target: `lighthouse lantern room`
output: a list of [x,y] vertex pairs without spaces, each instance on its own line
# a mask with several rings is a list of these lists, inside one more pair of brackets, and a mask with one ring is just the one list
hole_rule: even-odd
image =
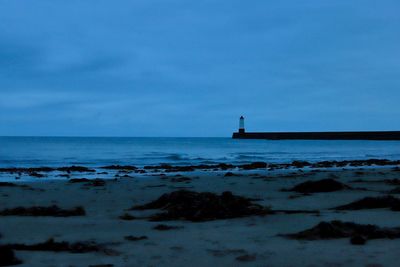
[[239,133],[245,133],[244,118],[242,115],[239,120]]

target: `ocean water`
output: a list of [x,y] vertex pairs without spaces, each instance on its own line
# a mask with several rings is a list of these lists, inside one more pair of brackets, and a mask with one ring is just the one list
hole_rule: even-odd
[[366,159],[371,158],[400,159],[400,142],[392,141],[300,141],[242,140],[227,138],[140,138],[66,137],[0,137],[0,167],[24,167],[81,165],[94,167],[112,164],[126,164],[140,166],[166,163],[175,165],[208,164],[224,162],[237,164],[258,161],[278,163],[290,162],[294,160],[305,160],[313,162],[324,160]]

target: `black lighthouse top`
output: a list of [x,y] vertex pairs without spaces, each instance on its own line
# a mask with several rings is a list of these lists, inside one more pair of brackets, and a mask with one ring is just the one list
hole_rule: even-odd
[[245,131],[244,122],[244,118],[242,115],[239,120],[239,128],[238,132],[240,133],[244,133]]

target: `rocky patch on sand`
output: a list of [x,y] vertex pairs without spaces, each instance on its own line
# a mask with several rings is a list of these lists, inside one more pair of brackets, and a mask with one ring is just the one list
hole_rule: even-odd
[[102,179],[97,178],[95,179],[79,178],[69,179],[70,184],[71,183],[85,183],[84,186],[89,186],[98,187],[103,186],[107,183]]
[[108,165],[110,166],[105,166],[101,167],[101,169],[114,170],[130,171],[134,171],[138,169],[137,167],[129,165]]
[[239,166],[238,167],[244,170],[248,170],[261,169],[266,169],[268,165],[267,163],[263,162],[253,162],[253,163],[241,165]]
[[[399,170],[400,160],[374,159],[370,159],[366,160],[355,160],[333,161],[324,161],[312,163],[307,161],[294,161],[290,163],[277,163],[255,162],[238,165],[224,163],[212,164],[208,164],[177,166],[166,164],[147,166],[140,168],[130,165],[111,165],[100,167],[99,169],[119,171],[120,172],[125,172],[146,173],[146,171],[159,172],[189,172],[197,170],[206,171],[230,170],[234,169],[249,170],[265,169],[271,170],[295,168],[300,169],[307,168],[312,169],[335,168],[353,167],[357,168],[371,166],[397,166],[392,170],[397,171]],[[76,172],[94,172],[97,170],[81,166],[68,166],[66,167],[60,167],[56,168],[50,167],[26,168],[0,168],[0,173],[16,173],[20,175],[23,173],[33,176],[39,177],[44,177],[43,173],[46,173],[56,171],[69,173]]]
[[59,207],[55,205],[47,207],[20,207],[5,209],[0,211],[0,216],[44,216],[61,217],[80,216],[84,216],[86,213],[83,207],[79,206],[72,209],[62,209]]
[[17,265],[22,263],[22,261],[17,258],[16,257],[14,251],[10,248],[0,246],[0,266],[8,266]]
[[58,171],[70,173],[71,172],[96,172],[94,171],[96,170],[92,169],[82,166],[70,166],[68,167],[62,167],[55,169]]
[[57,242],[52,239],[46,241],[41,243],[26,245],[28,244],[22,244],[18,243],[1,245],[0,250],[5,249],[13,250],[30,251],[47,251],[60,252],[81,253],[98,252],[102,252],[108,255],[112,255],[113,253],[111,250],[107,249],[102,245],[100,245],[94,242],[78,242],[70,243],[65,241],[61,242]]
[[129,221],[134,220],[138,218],[127,213],[122,214],[124,215],[119,216],[119,219],[124,220],[125,220]]
[[147,236],[136,236],[128,235],[130,236],[125,236],[124,239],[130,241],[137,241],[149,239],[148,238]]
[[392,166],[398,165],[400,164],[400,160],[395,160],[395,161],[384,159],[370,159],[366,160],[355,160],[333,161],[323,161],[311,164],[310,167],[313,168],[321,168],[342,167],[346,167],[348,166],[353,167],[374,166],[389,166],[394,165]]
[[251,262],[256,260],[257,259],[257,255],[255,254],[246,254],[239,256],[235,258],[237,261],[242,262]]
[[153,229],[161,231],[175,230],[179,229],[183,229],[185,227],[181,226],[176,226],[161,224],[157,224],[159,225],[156,225]]
[[156,200],[147,204],[133,207],[134,210],[160,209],[166,212],[156,214],[150,217],[150,220],[154,221],[175,220],[187,220],[196,222],[243,217],[257,215],[266,215],[269,211],[269,209],[257,204],[252,203],[248,198],[234,195],[230,192],[225,192],[220,195],[208,192],[204,192],[200,193],[192,191],[182,190],[181,190],[165,194]]
[[320,211],[318,210],[275,210],[271,209],[269,213],[270,214],[285,214],[289,215],[294,214],[309,214],[320,215]]
[[284,235],[289,238],[301,240],[315,240],[328,239],[351,238],[350,241],[354,244],[360,245],[365,243],[364,241],[372,239],[389,239],[400,238],[400,227],[392,228],[384,227],[384,228],[369,224],[365,225],[361,224],[357,224],[352,222],[344,222],[335,220],[328,222],[321,222],[315,226],[311,228],[297,233]]
[[346,189],[350,189],[350,187],[344,184],[333,179],[321,179],[323,180],[313,181],[307,181],[299,184],[290,189],[284,191],[292,191],[300,193],[305,193],[305,194],[309,193],[330,192],[338,191]]
[[30,186],[22,184],[18,184],[7,182],[0,182],[0,188],[5,187],[5,188],[12,187],[16,188],[17,187],[27,189],[33,189]]
[[335,210],[353,210],[372,209],[389,208],[393,211],[400,211],[400,199],[396,198],[392,196],[388,195],[389,196],[375,197],[366,197],[356,201],[350,203],[345,205],[343,205],[333,208]]
[[45,175],[37,172],[31,172],[27,174],[32,177],[41,178],[45,177]]
[[8,173],[22,175],[23,173],[33,177],[40,178],[46,177],[43,173],[55,172],[53,171],[65,172],[69,173],[74,172],[95,172],[95,170],[82,166],[67,166],[69,167],[64,167],[54,168],[48,167],[26,168],[0,168],[0,173]]

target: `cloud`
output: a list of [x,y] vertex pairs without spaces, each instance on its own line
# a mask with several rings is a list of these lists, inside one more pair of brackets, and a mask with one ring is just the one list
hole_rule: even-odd
[[377,5],[375,1],[281,1],[277,2],[255,1],[248,3],[241,1],[214,1],[188,2],[180,0],[120,1],[91,0],[85,1],[0,1],[0,134],[19,135],[113,135],[142,136],[177,135],[228,136],[236,127],[237,117],[243,114],[249,119],[248,127],[259,130],[393,129],[399,114],[396,101],[400,95],[398,77],[400,73],[399,49],[400,34],[399,3],[391,0]]

